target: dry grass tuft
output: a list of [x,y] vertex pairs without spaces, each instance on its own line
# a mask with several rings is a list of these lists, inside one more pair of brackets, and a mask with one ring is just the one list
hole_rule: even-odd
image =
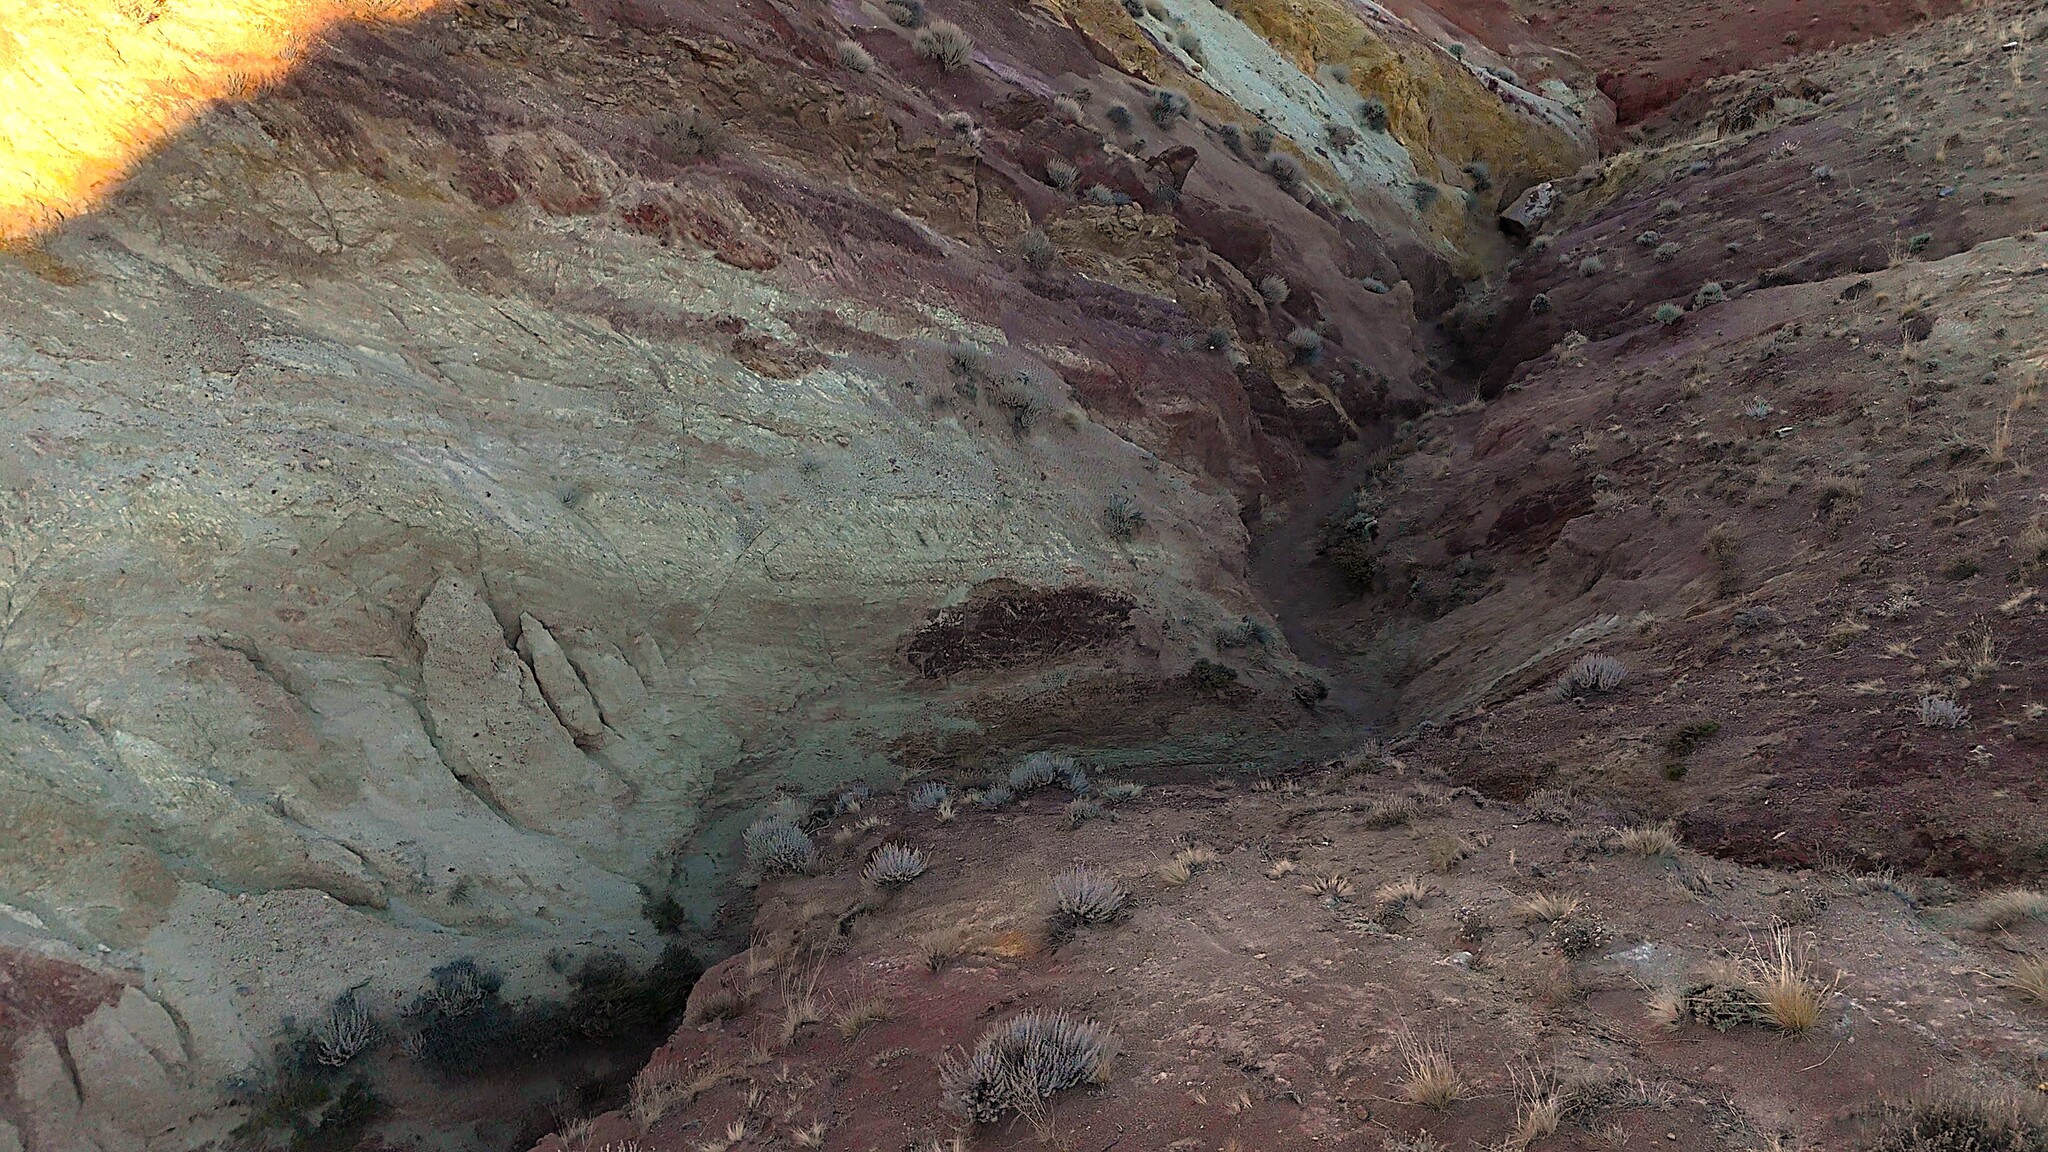
[[877,994],[864,997],[854,1002],[837,1014],[835,1025],[841,1036],[849,1040],[853,1039],[869,1026],[889,1020],[893,1014],[893,1005],[887,997]]
[[1621,851],[1645,857],[1670,857],[1676,855],[1680,844],[1674,823],[1666,822],[1660,824],[1635,826],[1621,831],[1614,842]]
[[1215,850],[1204,846],[1188,846],[1176,851],[1170,860],[1159,868],[1157,874],[1164,883],[1178,887],[1188,882],[1197,872],[1220,863],[1221,857]]
[[1287,858],[1282,858],[1273,861],[1266,870],[1266,875],[1271,879],[1280,879],[1298,870],[1298,865],[1294,860]]
[[2015,962],[2012,973],[2003,981],[2004,985],[2038,1004],[2048,1005],[2048,956],[2032,952]]
[[1969,915],[1969,923],[1979,931],[2002,931],[2030,921],[2048,919],[2048,896],[2033,890],[2015,888],[1993,893],[1982,898],[1974,905]]
[[1327,902],[1332,903],[1347,899],[1352,895],[1355,889],[1349,879],[1341,874],[1333,873],[1325,876],[1318,877],[1310,883],[1301,886],[1302,890],[1310,893]]
[[1582,907],[1583,901],[1579,896],[1553,893],[1539,893],[1520,902],[1518,906],[1528,919],[1548,923],[1555,923],[1573,916]]
[[1509,1136],[1506,1146],[1511,1149],[1523,1149],[1556,1133],[1570,1105],[1570,1091],[1561,1086],[1554,1071],[1533,1066],[1524,1066],[1514,1072],[1513,1085],[1517,1108],[1516,1127]]
[[811,1124],[802,1128],[791,1128],[789,1134],[792,1142],[801,1148],[814,1149],[823,1147],[826,1126],[822,1121],[814,1119]]
[[1439,1042],[1421,1040],[1404,1030],[1395,1040],[1404,1065],[1400,1086],[1403,1099],[1407,1102],[1442,1111],[1470,1094],[1470,1086],[1456,1068],[1446,1048]]
[[966,948],[963,936],[957,931],[947,931],[927,937],[920,942],[921,955],[924,965],[929,972],[938,973],[964,954]]
[[1807,1034],[1819,1023],[1827,1003],[1835,995],[1836,980],[1822,981],[1812,971],[1803,950],[1795,946],[1787,930],[1774,931],[1771,952],[1751,963],[1754,990],[1766,1021],[1780,1032],[1795,1036]]

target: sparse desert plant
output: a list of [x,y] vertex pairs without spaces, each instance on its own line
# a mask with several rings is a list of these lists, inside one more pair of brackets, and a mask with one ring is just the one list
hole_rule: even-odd
[[1436,889],[1416,876],[1409,879],[1382,884],[1374,891],[1373,898],[1381,918],[1391,918],[1403,914],[1408,908],[1420,905],[1436,893]]
[[1131,202],[1124,194],[1099,183],[1094,183],[1083,190],[1082,197],[1091,203],[1107,207],[1112,207]]
[[1271,879],[1278,879],[1297,871],[1299,866],[1293,859],[1283,857],[1272,861],[1266,870],[1266,875]]
[[885,12],[892,21],[901,27],[916,28],[924,22],[924,0],[886,0],[884,6]]
[[680,112],[665,114],[657,118],[651,126],[651,133],[659,148],[666,158],[677,162],[715,156],[722,150],[728,137],[728,130],[722,121],[698,108],[690,107]]
[[861,874],[863,882],[872,887],[890,887],[905,884],[923,874],[927,868],[927,860],[922,850],[915,847],[886,843],[876,849],[869,859]]
[[1061,827],[1067,830],[1072,830],[1092,820],[1100,818],[1105,815],[1105,810],[1100,803],[1087,798],[1077,797],[1067,803],[1062,813]]
[[1606,271],[1606,262],[1601,256],[1594,254],[1585,257],[1579,261],[1578,268],[1581,275],[1585,277],[1594,277]]
[[1199,63],[1206,59],[1200,39],[1191,29],[1183,28],[1175,34],[1175,43],[1190,59]]
[[1105,530],[1111,538],[1119,540],[1133,540],[1146,522],[1146,514],[1130,498],[1122,494],[1113,494],[1106,500],[1103,521]]
[[695,1077],[691,1076],[687,1065],[674,1059],[658,1059],[649,1063],[633,1078],[629,1090],[629,1113],[636,1125],[645,1130],[673,1110],[689,1102],[695,1093],[691,1091]]
[[1660,262],[1671,262],[1682,250],[1682,246],[1675,242],[1665,242],[1657,246],[1652,253],[1654,259]]
[[1347,149],[1359,143],[1362,138],[1359,132],[1349,125],[1334,121],[1325,124],[1325,135],[1331,146],[1340,150]]
[[1337,872],[1317,877],[1309,883],[1301,886],[1303,891],[1311,893],[1327,904],[1334,905],[1349,898],[1354,892],[1354,884],[1345,876]]
[[1989,894],[1981,898],[1971,907],[1968,917],[1969,924],[1981,932],[2004,931],[2025,923],[2048,919],[2048,895],[2030,889],[2010,888]]
[[755,821],[743,833],[743,843],[748,860],[767,874],[806,872],[815,865],[817,858],[816,846],[804,831],[788,819],[777,816],[767,816]]
[[789,1132],[791,1141],[799,1147],[809,1149],[822,1148],[827,1127],[822,1120],[814,1119],[811,1124],[800,1128],[792,1127]]
[[1038,751],[1029,755],[1011,770],[1008,779],[1008,787],[1020,794],[1059,783],[1078,767],[1073,757]]
[[1063,190],[1069,189],[1078,178],[1079,170],[1077,166],[1062,157],[1053,156],[1047,159],[1044,164],[1045,180],[1049,186]]
[[971,115],[963,111],[954,110],[942,114],[940,119],[941,125],[949,131],[962,136],[972,136],[976,129],[975,123]]
[[1278,141],[1278,130],[1269,123],[1259,123],[1251,129],[1246,140],[1255,153],[1264,153],[1270,151]]
[[1576,959],[1603,946],[1611,936],[1609,929],[1598,917],[1576,911],[1550,922],[1548,939],[1566,959]]
[[1219,626],[1215,633],[1215,642],[1219,648],[1227,649],[1265,647],[1272,642],[1272,631],[1262,622],[1247,616],[1235,622]]
[[1148,109],[1149,116],[1156,125],[1162,128],[1170,127],[1175,121],[1190,114],[1191,102],[1185,93],[1173,89],[1161,88],[1155,91]]
[[850,1040],[872,1025],[889,1020],[893,1014],[893,1007],[888,998],[878,994],[863,997],[850,1004],[836,1015],[834,1022],[837,1029],[843,1038]]
[[1180,848],[1157,872],[1163,881],[1174,886],[1184,885],[1196,873],[1220,863],[1221,857],[1214,849],[1204,846],[1192,845]]
[[1685,310],[1676,305],[1667,302],[1657,306],[1653,313],[1653,318],[1660,324],[1666,326],[1675,325],[1686,317]]
[[1015,801],[1016,792],[1007,784],[997,784],[980,792],[974,799],[975,807],[989,811],[997,810]]
[[2015,961],[2012,971],[2003,981],[2004,985],[2038,1005],[2048,1005],[2048,956],[2040,953],[2030,953]]
[[1546,923],[1554,923],[1568,918],[1576,914],[1583,905],[1582,898],[1575,895],[1552,893],[1538,893],[1519,902],[1519,909],[1530,919]]
[[1726,290],[1720,282],[1710,281],[1703,284],[1696,291],[1692,301],[1692,307],[1695,311],[1725,302],[1726,298]]
[[904,801],[907,812],[918,813],[936,810],[942,802],[950,799],[951,791],[945,784],[933,781],[928,781],[915,787]]
[[970,1124],[991,1124],[1013,1109],[1030,1115],[1058,1091],[1106,1079],[1117,1045],[1113,1032],[1100,1024],[1061,1012],[1030,1012],[997,1025],[980,1038],[971,1054],[947,1062],[942,1071],[943,1098],[947,1110]]
[[1530,297],[1528,306],[1531,313],[1535,315],[1542,315],[1550,313],[1554,306],[1551,297],[1546,293],[1539,292]]
[[1634,239],[1638,246],[1646,248],[1655,248],[1662,240],[1662,236],[1657,230],[1651,229],[1638,233]]
[[855,72],[864,73],[868,72],[873,68],[874,60],[871,54],[860,44],[850,39],[841,39],[836,46],[836,57],[841,66]]
[[1794,945],[1790,931],[1780,928],[1773,932],[1771,951],[1752,962],[1755,991],[1765,1022],[1780,1032],[1790,1035],[1805,1035],[1819,1023],[1827,1003],[1834,995],[1835,981],[1821,981],[1812,971],[1802,949]]
[[376,1024],[370,1013],[358,1000],[354,991],[350,990],[334,1000],[312,1029],[312,1053],[317,1062],[328,1067],[341,1067],[370,1046],[376,1036]]
[[1268,155],[1264,165],[1265,172],[1278,184],[1284,188],[1292,190],[1301,184],[1307,174],[1300,162],[1291,155],[1284,153],[1273,153]]
[[913,49],[919,57],[935,62],[943,71],[951,73],[968,64],[972,58],[972,40],[956,23],[940,20],[932,22],[919,30],[913,39]]
[[1033,272],[1044,273],[1054,267],[1059,262],[1059,253],[1043,229],[1033,228],[1024,233],[1016,245],[1016,253],[1024,265]]
[[1409,795],[1400,795],[1375,799],[1362,810],[1359,820],[1361,826],[1369,829],[1382,830],[1407,825],[1414,821],[1420,813],[1420,805],[1414,797]]
[[1669,822],[1656,824],[1637,825],[1621,830],[1616,836],[1615,845],[1620,851],[1644,857],[1669,857],[1675,855],[1680,845],[1675,826]]
[[1383,101],[1376,97],[1367,97],[1359,102],[1356,109],[1356,117],[1372,131],[1383,133],[1387,131],[1390,123],[1389,109]]
[[1969,710],[1951,698],[1930,695],[1921,697],[1917,705],[1918,722],[1921,726],[1949,729],[1959,728],[1968,721]]
[[1590,655],[1580,659],[1563,673],[1556,685],[1556,695],[1562,700],[1570,700],[1589,693],[1607,693],[1615,691],[1627,678],[1627,668],[1620,660],[1604,655]]
[[937,974],[965,953],[966,947],[964,938],[958,930],[950,930],[933,934],[922,939],[919,944],[920,954],[926,970]]
[[1105,117],[1119,132],[1128,132],[1135,125],[1135,117],[1132,111],[1127,105],[1120,103],[1113,103],[1105,109]]
[[1258,282],[1257,289],[1261,297],[1270,305],[1278,306],[1287,300],[1291,291],[1289,283],[1284,277],[1277,275],[1268,275]]
[[1078,865],[1055,876],[1051,883],[1052,919],[1056,926],[1069,928],[1110,923],[1119,915],[1128,899],[1128,894],[1113,877],[1085,865]]
[[1084,117],[1085,113],[1080,101],[1071,96],[1063,95],[1055,98],[1052,104],[1056,117],[1068,123],[1079,123]]
[[1870,1152],[2043,1152],[2048,1149],[2048,1122],[2037,1105],[1973,1095],[1953,1095],[1888,1106],[1874,1141],[1868,1145]]
[[1560,1083],[1554,1070],[1524,1065],[1515,1071],[1512,1081],[1517,1111],[1516,1127],[1510,1135],[1508,1148],[1523,1149],[1555,1134],[1571,1105],[1571,1090]]
[[1305,365],[1317,363],[1322,354],[1324,341],[1322,335],[1311,328],[1304,326],[1297,326],[1287,334],[1285,341],[1295,363]]
[[843,815],[859,812],[871,797],[872,791],[867,783],[858,783],[838,793],[834,805],[834,815]]
[[1444,1110],[1470,1095],[1471,1087],[1457,1069],[1447,1050],[1441,1042],[1423,1040],[1404,1030],[1395,1039],[1403,1065],[1400,1083],[1401,1098],[1406,1102],[1437,1110]]

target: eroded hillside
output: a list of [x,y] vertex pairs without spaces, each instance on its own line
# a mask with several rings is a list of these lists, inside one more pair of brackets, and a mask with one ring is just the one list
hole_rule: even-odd
[[[233,76],[226,98],[148,155],[108,201],[0,257],[0,359],[18,451],[4,458],[0,942],[5,951],[0,1136],[51,1150],[428,1140],[440,1147],[509,1146],[589,1109],[580,1091],[630,1070],[633,1038],[662,1025],[693,969],[746,937],[752,897],[736,884],[741,830],[778,796],[992,768],[1046,747],[1149,775],[1293,760],[1347,744],[1363,724],[1291,650],[1250,575],[1251,538],[1324,487],[1339,455],[1439,401],[1423,318],[1505,254],[1492,213],[1532,183],[1579,169],[1608,117],[1586,74],[1519,37],[1468,38],[1425,9],[1284,5],[498,3],[328,31],[273,82]],[[106,5],[125,38],[176,47],[191,28],[180,6]]]

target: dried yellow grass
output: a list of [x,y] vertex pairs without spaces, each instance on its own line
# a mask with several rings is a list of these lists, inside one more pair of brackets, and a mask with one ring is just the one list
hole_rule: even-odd
[[1551,893],[1539,893],[1519,902],[1519,908],[1527,918],[1546,923],[1553,923],[1569,918],[1581,908],[1583,901],[1580,896]]
[[1641,825],[1622,830],[1617,837],[1616,845],[1623,851],[1645,857],[1669,857],[1675,855],[1680,843],[1674,825],[1669,822],[1653,825]]
[[1445,1047],[1439,1042],[1421,1040],[1405,1030],[1397,1038],[1397,1046],[1403,1062],[1403,1071],[1399,1086],[1406,1102],[1442,1111],[1470,1094],[1470,1085],[1458,1071]]
[[1778,1030],[1789,1035],[1805,1035],[1821,1021],[1827,1002],[1835,995],[1836,980],[1823,981],[1813,973],[1802,948],[1794,946],[1789,931],[1781,929],[1773,933],[1772,950],[1752,963],[1752,985],[1769,1023]]

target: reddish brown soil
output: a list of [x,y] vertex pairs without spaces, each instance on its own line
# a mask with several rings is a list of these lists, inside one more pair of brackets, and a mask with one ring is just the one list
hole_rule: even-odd
[[1800,54],[1871,40],[1963,9],[1961,0],[1703,0],[1676,6],[1660,0],[1516,0],[1536,39],[1568,49],[1598,74],[1598,85],[1614,102],[1623,126],[1644,120],[1706,79],[1774,63]]
[[[65,1032],[81,1023],[100,1006],[118,1001],[125,985],[89,969],[16,948],[0,947],[0,1037],[13,1038],[44,1030],[61,1043]],[[15,1100],[14,1051],[12,1044],[0,1046],[0,1119],[20,1121],[20,1111]]]
[[[998,815],[967,809],[949,823],[903,813],[891,798],[819,832],[833,842],[826,875],[765,885],[751,950],[713,970],[694,997],[701,1007],[721,988],[748,997],[729,1017],[682,1028],[642,1076],[686,1086],[660,1115],[615,1111],[539,1145],[546,1152],[637,1142],[647,1152],[719,1146],[742,1124],[735,1148],[783,1147],[815,1121],[832,1149],[926,1148],[962,1130],[941,1104],[939,1064],[991,1026],[1025,1010],[1066,1009],[1114,1027],[1123,1050],[1102,1087],[1064,1093],[1050,1112],[1057,1148],[1364,1148],[1427,1131],[1452,1148],[1487,1147],[1516,1124],[1516,1070],[1539,1067],[1578,1087],[1562,1129],[1541,1146],[1560,1150],[1761,1147],[1771,1133],[1802,1141],[1787,1147],[1848,1147],[1886,1099],[1917,1091],[1945,1060],[1957,1078],[2031,1076],[2024,1052],[2040,1025],[1994,985],[2002,954],[1971,933],[1947,940],[1888,892],[1844,875],[1780,874],[1731,867],[1697,857],[1643,858],[1613,851],[1607,812],[1571,802],[1531,809],[1420,784],[1456,762],[1415,748],[1288,780],[1158,788],[1073,831],[1060,827],[1065,793],[1040,793]],[[1647,1021],[1649,993],[1681,984],[1713,958],[1752,958],[1787,893],[1817,895],[1826,908],[1794,930],[1819,979],[1839,981],[1822,1025],[1804,1038]],[[1118,877],[1134,895],[1126,918],[1063,938],[1046,929],[1048,876],[1079,861]],[[1471,1091],[1443,1112],[1404,1102],[1401,1035],[1442,1043]],[[1577,895],[1599,945],[1572,958],[1516,901],[1538,891]],[[898,892],[875,895],[855,879],[865,855],[885,839],[924,846],[931,870]],[[1219,858],[1178,887],[1154,872],[1182,844],[1214,848]],[[1013,1118],[974,1132],[975,1148],[1038,1147],[1032,1127]],[[1402,914],[1382,914],[1375,887],[1419,875],[1428,895]],[[840,1018],[862,1002],[880,1003],[887,1018],[858,1031]],[[1418,807],[1405,824],[1376,817],[1375,802],[1404,797]],[[934,940],[953,939],[960,953],[935,973],[925,958]],[[1326,902],[1304,886],[1335,874],[1353,890]]]

